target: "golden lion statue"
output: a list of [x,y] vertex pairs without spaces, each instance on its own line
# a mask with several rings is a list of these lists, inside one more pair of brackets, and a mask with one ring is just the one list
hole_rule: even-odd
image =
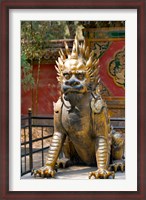
[[72,52],[70,52],[67,44],[65,43],[66,56],[62,50],[60,50],[60,56],[56,62],[56,69],[58,74],[57,78],[61,86],[61,95],[56,103],[54,103],[54,132],[48,153],[47,161],[44,167],[34,170],[33,172],[35,176],[46,177],[54,177],[56,173],[55,165],[64,159],[57,160],[62,149],[66,157],[64,165],[71,164],[85,164],[91,166],[97,166],[97,170],[89,173],[89,178],[93,177],[97,178],[109,178],[110,176],[115,177],[115,172],[119,168],[124,172],[124,162],[122,158],[124,151],[124,139],[121,134],[115,132],[111,129],[109,115],[108,117],[107,106],[97,91],[97,88],[99,80],[99,69],[98,60],[94,59],[94,52],[89,53],[89,48],[85,46],[85,42],[80,44],[76,37],[72,48]]

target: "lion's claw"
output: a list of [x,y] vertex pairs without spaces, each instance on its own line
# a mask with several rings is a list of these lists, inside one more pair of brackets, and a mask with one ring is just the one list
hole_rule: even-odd
[[89,173],[89,178],[90,180],[93,175],[95,178],[96,179],[107,179],[111,176],[112,176],[114,180],[115,176],[115,172],[114,171],[110,171],[103,169],[99,169],[95,171]]
[[70,164],[70,160],[67,158],[62,158],[57,160],[57,164],[58,168],[65,168],[69,166]]
[[126,162],[122,161],[116,160],[118,161],[114,161],[113,164],[110,165],[109,170],[114,170],[116,173],[119,169],[122,173],[123,172],[125,171],[125,163]]
[[44,167],[37,169],[32,170],[31,175],[35,174],[34,175],[34,177],[38,177],[45,178],[54,177],[56,173],[56,170],[53,169],[49,166],[44,166]]

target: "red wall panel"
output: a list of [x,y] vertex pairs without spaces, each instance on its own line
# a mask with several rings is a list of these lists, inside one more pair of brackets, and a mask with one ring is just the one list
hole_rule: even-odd
[[113,96],[120,97],[124,97],[125,93],[125,89],[116,85],[112,77],[108,74],[108,70],[109,64],[112,60],[114,60],[116,53],[122,50],[125,46],[125,42],[123,41],[114,41],[116,42],[112,42],[109,48],[104,52],[103,56],[99,59],[100,71],[100,75],[101,79],[106,87],[110,92],[112,95]]
[[[40,68],[40,77],[38,93],[38,110],[37,114],[40,115],[46,115],[53,114],[53,102],[56,102],[58,98],[59,94],[59,86],[57,82],[56,75],[56,71],[54,65],[50,64],[42,64]],[[22,88],[21,97],[21,111],[22,115],[26,115],[28,111],[28,108],[30,108],[34,107],[34,114],[36,110],[36,86],[33,91],[33,107],[32,104],[32,91],[25,92]],[[33,75],[35,79],[35,83],[37,79],[38,67],[37,65],[34,65],[33,70]]]

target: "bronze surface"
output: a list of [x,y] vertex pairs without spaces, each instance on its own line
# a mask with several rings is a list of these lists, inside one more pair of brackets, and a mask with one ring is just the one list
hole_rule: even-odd
[[[54,133],[48,153],[47,161],[45,166],[39,169],[34,170],[33,172],[35,176],[48,177],[54,177],[56,172],[56,162],[59,166],[62,162],[63,167],[64,166],[76,164],[95,165],[97,166],[97,170],[89,173],[89,178],[95,177],[96,179],[101,178],[109,178],[110,176],[115,177],[115,171],[119,170],[124,171],[124,163],[123,159],[124,151],[124,140],[123,135],[112,130],[106,104],[97,90],[100,79],[99,78],[99,70],[98,61],[94,57],[94,52],[89,53],[89,48],[83,43],[79,44],[78,40],[76,37],[72,49],[72,53],[65,42],[65,46],[67,57],[61,49],[59,53],[61,55],[56,62],[56,69],[58,74],[57,78],[60,84],[62,94],[56,103],[54,103]],[[63,151],[64,159],[62,158],[58,160],[59,155],[61,151]]]

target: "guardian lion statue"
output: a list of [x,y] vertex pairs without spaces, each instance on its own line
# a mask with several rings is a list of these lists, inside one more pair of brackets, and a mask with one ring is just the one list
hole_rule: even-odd
[[[33,170],[34,176],[47,177],[54,177],[56,173],[56,163],[62,162],[65,166],[68,162],[71,165],[84,164],[91,166],[97,166],[97,170],[89,173],[89,178],[93,177],[96,179],[101,179],[114,178],[117,169],[124,171],[125,166],[123,158],[124,150],[124,139],[123,135],[114,131],[111,127],[106,104],[99,93],[97,89],[99,81],[99,61],[94,58],[94,51],[90,53],[89,48],[85,46],[85,41],[80,44],[76,36],[73,45],[72,52],[70,52],[67,44],[65,43],[66,55],[61,49],[59,53],[61,55],[56,62],[56,68],[58,76],[57,78],[61,87],[61,95],[56,103],[54,103],[54,132],[48,153],[46,164],[42,168]],[[61,151],[63,151],[66,159],[65,163],[63,163],[62,159],[58,159]]]

